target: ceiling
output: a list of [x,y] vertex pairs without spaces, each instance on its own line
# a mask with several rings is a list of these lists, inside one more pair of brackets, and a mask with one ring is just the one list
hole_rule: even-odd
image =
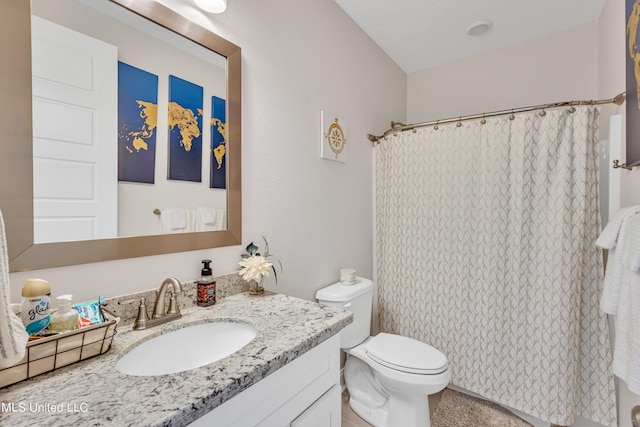
[[[488,52],[598,20],[606,0],[335,0],[351,17],[407,74],[442,64]],[[475,21],[489,18],[494,24],[488,32],[480,36],[467,35],[467,28]]]

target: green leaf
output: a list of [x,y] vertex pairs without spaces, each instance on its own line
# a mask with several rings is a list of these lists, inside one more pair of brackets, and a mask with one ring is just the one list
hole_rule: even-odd
[[251,256],[256,255],[259,249],[252,241],[246,248],[247,253]]

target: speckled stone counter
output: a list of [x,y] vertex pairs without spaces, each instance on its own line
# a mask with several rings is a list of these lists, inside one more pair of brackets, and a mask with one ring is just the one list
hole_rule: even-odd
[[[119,327],[110,352],[34,378],[0,390],[0,425],[13,426],[181,426],[186,425],[233,397],[338,332],[353,321],[351,313],[300,299],[279,294],[252,296],[245,293],[224,298],[210,308],[184,308],[180,319],[142,331],[132,331],[131,326]],[[155,336],[195,324],[226,320],[243,322],[253,325],[258,331],[256,338],[239,351],[221,360],[206,366],[175,374],[146,377],[129,376],[116,371],[115,362],[130,349]]]

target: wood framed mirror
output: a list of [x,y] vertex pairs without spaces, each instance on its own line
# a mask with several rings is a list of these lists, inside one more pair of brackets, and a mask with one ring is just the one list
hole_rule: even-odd
[[5,0],[0,7],[0,34],[3,40],[0,49],[3,60],[0,64],[0,86],[3,96],[0,118],[0,207],[4,218],[10,266],[12,272],[156,255],[236,245],[241,243],[242,218],[241,199],[241,48],[231,43],[153,0],[108,0],[144,18],[226,58],[226,85],[227,225],[226,230],[111,238],[48,243],[34,243],[33,160],[31,30],[30,2],[22,0]]

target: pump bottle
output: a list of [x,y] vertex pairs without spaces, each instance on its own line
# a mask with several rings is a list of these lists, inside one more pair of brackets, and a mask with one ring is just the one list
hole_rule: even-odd
[[197,283],[197,305],[203,307],[207,307],[216,303],[216,282],[213,276],[213,272],[210,266],[212,261],[207,259],[202,261],[204,266],[201,272],[201,276]]
[[74,309],[72,309],[72,295],[62,295],[57,297],[58,307],[58,311],[51,316],[50,327],[50,333],[61,333],[74,330],[78,328],[78,321],[79,317],[78,312]]

